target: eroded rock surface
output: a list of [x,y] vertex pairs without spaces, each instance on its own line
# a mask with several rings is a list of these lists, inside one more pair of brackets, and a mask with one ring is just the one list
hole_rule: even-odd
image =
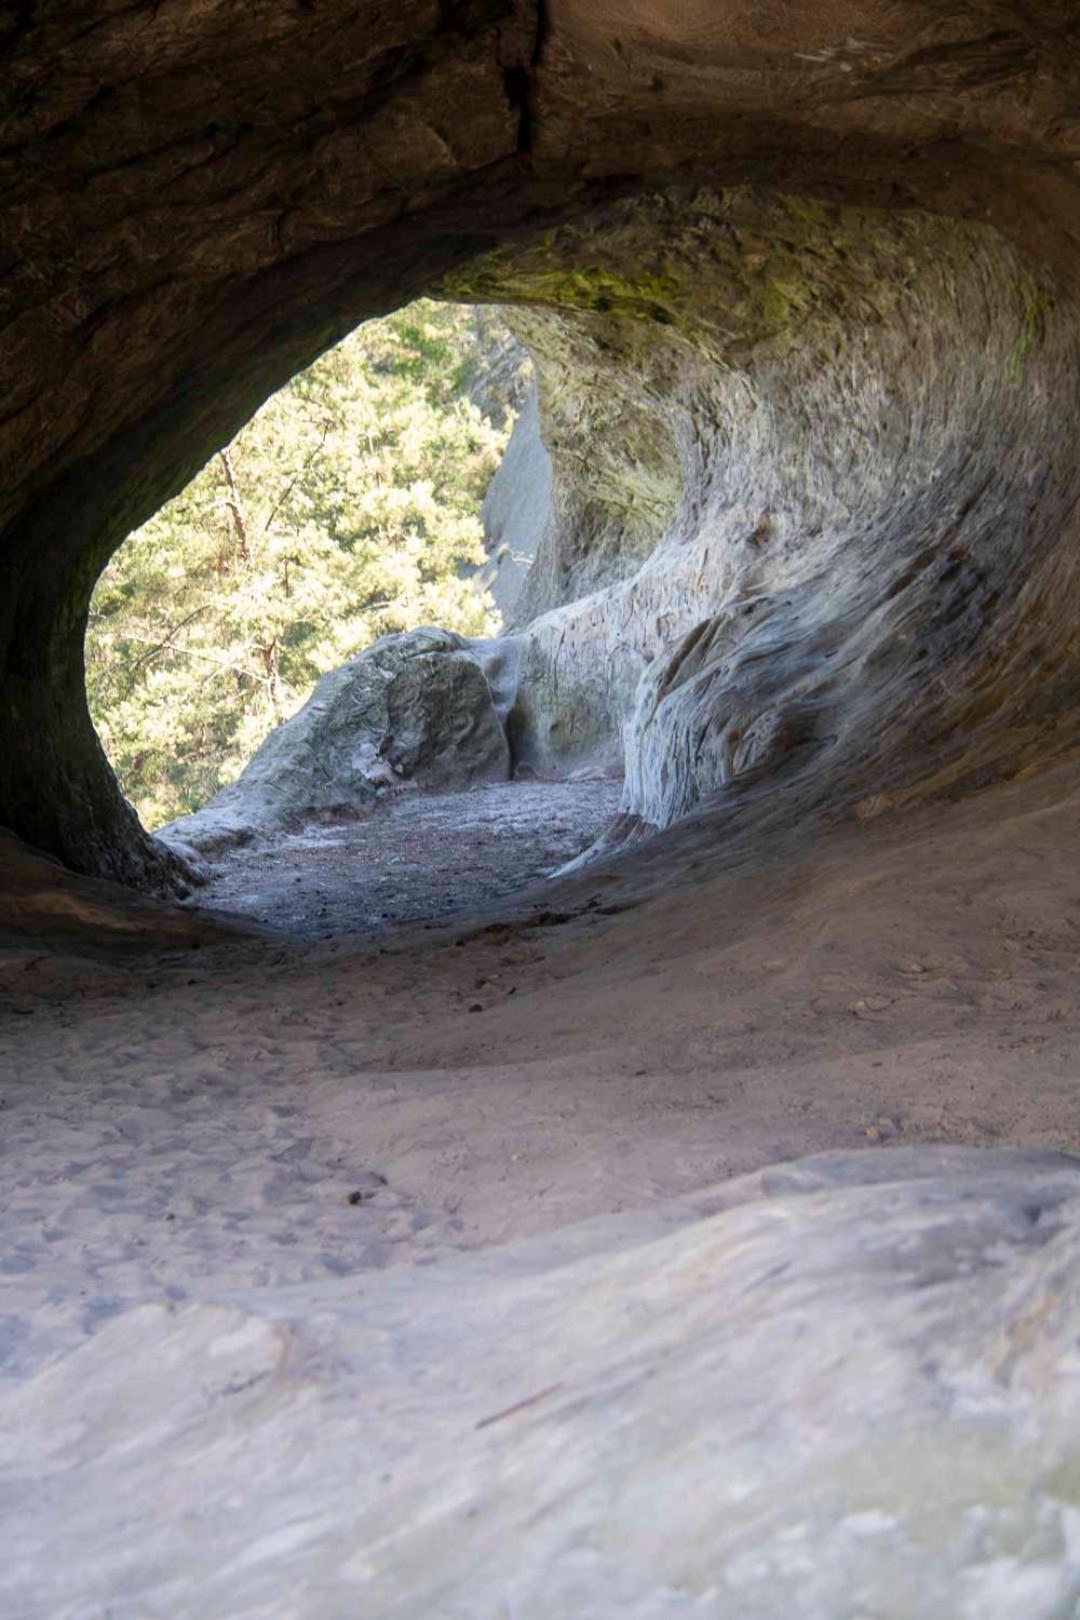
[[471,641],[454,633],[434,628],[384,637],[349,662],[323,677],[302,710],[269,735],[237,780],[218,793],[205,808],[162,829],[159,836],[176,850],[210,853],[232,844],[249,842],[256,832],[288,827],[313,818],[348,815],[370,806],[380,792],[409,783],[443,790],[509,779],[510,759],[505,730],[484,665],[498,678],[506,661],[497,644]]
[[965,790],[1037,765],[1080,740],[1070,625],[1080,607],[1077,534],[1080,481],[1071,447],[1079,400],[1080,317],[1068,288],[989,229],[915,215],[841,209],[761,192],[670,191],[625,202],[526,248],[494,254],[447,283],[453,291],[506,300],[537,361],[543,430],[555,466],[551,513],[521,601],[532,610],[511,734],[516,756],[546,772],[593,763],[627,773],[623,811],[636,823],[662,827],[699,808],[778,816],[869,813],[927,794]]
[[510,1614],[517,1620],[736,1614],[743,1620],[828,1620],[871,1613],[883,1620],[1064,1620],[1080,1599],[1075,1459],[1080,1442],[1080,1169],[1076,1160],[1045,1152],[920,1149],[808,1159],[638,1214],[604,1218],[510,1248],[363,1280],[244,1291],[130,1309],[1,1401],[5,1546],[0,1576],[5,1612],[24,1620],[168,1613],[175,1620],[335,1620],[346,1615],[455,1620]]
[[[138,956],[153,951],[185,951],[227,942],[239,943],[259,931],[233,915],[201,910],[194,914],[109,881],[75,875],[53,858],[32,849],[0,827],[0,959],[9,950],[16,958],[45,961],[53,952],[60,958],[70,955],[78,959],[124,955]],[[77,980],[77,965],[67,976]]]
[[[259,954],[247,983],[145,987],[127,1022],[105,1001],[78,1031],[51,1014],[47,1102],[34,1063],[20,1069],[20,1131],[49,1136],[33,1178],[14,1163],[12,1204],[26,1238],[2,1263],[36,1313],[18,1355],[72,1346],[2,1400],[3,1608],[21,1619],[456,1617],[738,1615],[740,1620],[1065,1620],[1080,1602],[1076,1488],[1080,1227],[1075,1160],[932,1150],[785,1169],[744,1188],[374,1279],[385,1252],[345,1220],[386,1196],[370,1230],[420,1259],[436,1253],[409,1189],[417,1152],[445,1158],[468,1196],[473,1143],[445,1151],[461,1063],[483,1082],[474,1117],[505,1204],[524,1118],[544,1112],[543,1063],[564,1066],[560,1108],[583,1181],[611,1207],[647,1201],[652,1184],[609,1099],[587,1133],[574,1109],[632,1073],[680,1112],[681,1186],[729,1165],[735,1103],[754,1112],[753,1163],[830,1089],[829,1141],[968,1133],[1069,1140],[1076,927],[1069,801],[1053,771],[1000,794],[1046,788],[1013,840],[948,857],[898,933],[863,871],[863,920],[848,933],[858,848],[881,837],[881,810],[1034,772],[1080,742],[1076,624],[1080,21],[1070,0],[831,0],[820,6],[701,0],[300,4],[58,0],[0,20],[0,372],[0,822],[82,872],[174,887],[182,868],[125,807],[88,719],[80,646],[93,581],[122,538],[181,487],[269,393],[357,323],[424,290],[515,305],[537,361],[553,497],[512,646],[440,649],[482,704],[484,737],[507,718],[517,755],[541,770],[627,767],[626,828],[698,818],[635,857],[667,897],[642,923],[634,978],[620,982],[619,871],[601,872],[568,972],[527,995],[517,982],[565,913],[536,913],[524,948],[503,923],[463,950],[332,973],[330,954],[304,969],[324,999],[307,1007]],[[386,762],[382,709],[362,758],[354,719],[329,746],[338,780],[328,788],[312,716],[303,761],[259,765],[250,794],[270,817],[365,802]],[[851,815],[821,908],[757,960],[746,939],[795,832]],[[33,859],[23,887],[92,933],[125,916],[108,895],[57,881]],[[377,1066],[369,1121],[401,1169],[338,1185],[371,1145],[353,1126],[356,1073]],[[403,759],[432,764],[422,693],[403,675]],[[759,832],[762,864],[710,888],[735,827]],[[168,1164],[184,1166],[176,1249],[143,1243],[148,1218],[169,1221]],[[280,1130],[319,1067],[329,1079],[316,1130]],[[927,820],[891,858],[901,894],[935,839]],[[541,1116],[531,1229],[552,1225]],[[956,914],[978,915],[983,976],[963,952]],[[397,1124],[402,1049],[421,1114]],[[382,1004],[390,973],[414,972],[394,1013]],[[235,1069],[257,1106],[228,1114]],[[771,904],[797,916],[808,874]],[[22,991],[10,1009],[20,1029],[41,1017]],[[680,1062],[700,1072],[689,1095],[671,1082]],[[928,1026],[946,1041],[921,1068]],[[1032,1073],[1054,1106],[1032,1111]],[[774,1011],[803,989],[779,1036]],[[940,951],[921,950],[931,909]]]
[[[533,354],[539,383],[488,499],[489,529],[524,535],[533,557],[511,609],[522,628],[499,678],[513,761],[543,775],[625,773],[624,828],[663,828],[697,810],[771,817],[869,815],[928,794],[964,791],[1038,765],[1080,743],[1076,661],[1069,626],[1080,607],[1080,476],[1071,445],[1080,421],[1080,312],[1067,286],[984,225],[820,204],[745,187],[726,192],[672,187],[611,205],[522,247],[498,250],[441,283],[443,295],[501,301]],[[357,753],[321,764],[319,788],[292,789],[299,733],[326,700],[265,747],[238,792],[282,799],[290,813],[333,808],[338,778],[367,781]],[[393,721],[356,712],[358,748],[375,749],[368,772],[414,774],[383,758],[378,738],[406,728],[407,681]],[[456,778],[444,761],[438,786]]]

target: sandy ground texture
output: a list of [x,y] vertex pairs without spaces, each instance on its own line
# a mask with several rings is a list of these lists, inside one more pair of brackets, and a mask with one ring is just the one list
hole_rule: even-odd
[[[8,934],[0,960],[0,1366],[10,1379],[85,1338],[131,1305],[435,1263],[452,1252],[518,1239],[595,1215],[633,1210],[774,1162],[828,1149],[934,1142],[1080,1148],[1077,958],[1080,947],[1080,766],[1073,764],[969,799],[743,852],[735,865],[694,828],[483,910],[479,882],[458,897],[477,914],[469,923],[407,925],[363,937],[253,939],[104,953],[101,928],[87,926],[85,951]],[[426,845],[405,815],[398,865],[420,873],[426,846],[444,899],[450,866],[475,862],[488,799],[471,796],[457,854],[450,834]],[[390,820],[380,883],[389,880],[395,838]],[[220,907],[243,869],[240,862],[212,896]],[[551,825],[530,849],[562,847]],[[282,915],[273,897],[253,908],[262,917]],[[359,909],[391,910],[393,902],[363,898]],[[568,801],[552,794],[552,825]]]

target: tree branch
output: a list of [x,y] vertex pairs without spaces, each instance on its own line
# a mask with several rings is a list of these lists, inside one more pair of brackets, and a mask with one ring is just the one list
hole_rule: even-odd
[[219,459],[224,470],[229,492],[228,504],[232,514],[242,561],[245,567],[251,568],[252,562],[247,526],[228,448],[219,451]]
[[262,531],[263,539],[269,532],[272,522],[298,482],[321,453],[326,441],[331,424],[328,419],[323,426],[323,431],[319,442],[304,461],[292,478],[270,512]]

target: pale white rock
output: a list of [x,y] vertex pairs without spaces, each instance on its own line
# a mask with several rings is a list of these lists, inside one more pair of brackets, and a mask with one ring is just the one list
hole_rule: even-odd
[[704,1615],[713,1620],[987,1620],[1067,1620],[1080,1600],[1075,1461],[1080,1451],[1080,1162],[1037,1150],[916,1149],[824,1155],[632,1215],[606,1217],[516,1245],[425,1267],[130,1310],[0,1399],[0,1610],[15,1620],[506,1620],[651,1620]]

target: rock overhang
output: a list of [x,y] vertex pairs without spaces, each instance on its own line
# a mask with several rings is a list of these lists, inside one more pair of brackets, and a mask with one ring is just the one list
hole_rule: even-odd
[[[355,323],[447,278],[461,287],[489,249],[517,240],[527,261],[561,219],[587,221],[612,193],[706,183],[715,195],[748,183],[788,199],[789,229],[827,207],[879,207],[894,222],[914,211],[995,225],[1031,251],[1014,354],[1022,372],[1063,302],[1042,279],[1076,272],[1079,42],[1070,5],[832,3],[828,8],[675,6],[656,0],[626,8],[489,3],[433,8],[222,8],[210,19],[185,4],[98,16],[73,3],[21,16],[5,37],[10,93],[4,105],[8,415],[1,430],[4,461],[3,766],[0,770],[0,819],[82,869],[167,886],[171,870],[122,805],[84,711],[80,642],[88,592],[110,552],[278,384]],[[619,426],[638,472],[624,547],[609,545],[613,457],[606,458],[608,500],[589,505],[576,564],[537,591],[589,594],[621,556],[626,580],[647,557],[685,496],[688,437],[656,411],[627,410]],[[664,337],[653,357],[682,344],[676,372],[708,346],[709,324],[659,269],[617,274],[590,250],[553,291],[608,324]],[[757,270],[744,252],[733,274],[761,334],[773,339],[815,313],[820,277],[792,277],[771,239]],[[1041,427],[1026,451],[1043,511],[1066,520],[1070,494],[1043,452]]]

